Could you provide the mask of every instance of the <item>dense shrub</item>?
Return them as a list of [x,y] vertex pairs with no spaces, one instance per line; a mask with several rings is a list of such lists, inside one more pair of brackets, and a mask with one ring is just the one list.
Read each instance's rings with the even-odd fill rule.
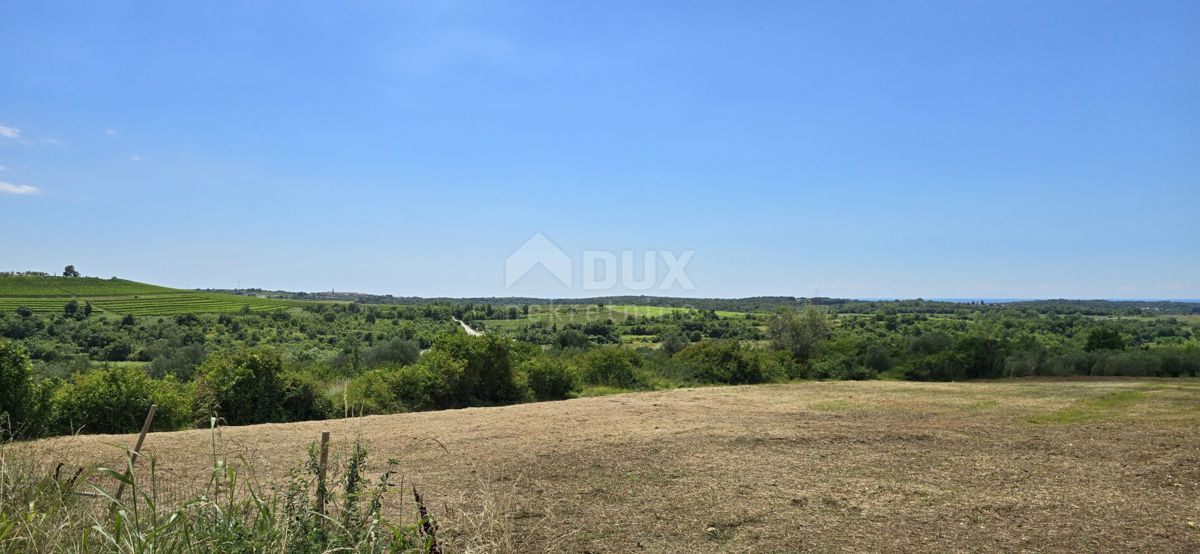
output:
[[950,348],[953,343],[953,339],[948,334],[938,331],[922,333],[911,340],[909,348],[911,353],[919,355],[926,355],[940,353]]
[[915,380],[957,380],[1002,377],[1005,366],[1005,349],[1003,343],[996,339],[974,336],[967,336],[958,340],[948,349],[917,357],[904,373],[904,377]]
[[1121,350],[1125,348],[1126,344],[1125,339],[1117,329],[1109,327],[1099,327],[1091,331],[1088,335],[1084,349],[1089,352],[1099,350]]
[[1200,348],[1162,348],[1153,350],[1160,358],[1160,377],[1193,377],[1200,376]]
[[1076,351],[1062,354],[1051,358],[1048,364],[1048,370],[1047,375],[1054,376],[1081,375],[1090,375],[1093,367],[1100,357],[1099,353]]
[[1154,353],[1143,350],[1134,350],[1123,352],[1117,352],[1101,358],[1092,369],[1092,374],[1105,376],[1118,375],[1135,376],[1142,377],[1159,375],[1161,365],[1159,356]]
[[591,346],[591,342],[586,334],[577,329],[566,329],[559,332],[556,343],[559,348],[586,348]]
[[282,370],[282,360],[276,352],[264,349],[254,349],[210,356],[199,368],[200,375],[196,391],[198,418],[202,420],[215,413],[231,425],[285,421],[282,405],[282,386],[278,377]]
[[523,392],[516,381],[512,353],[512,345],[509,339],[495,335],[471,336],[461,333],[443,335],[435,342],[430,352],[440,352],[465,363],[461,375],[453,385],[453,405],[485,405],[515,402],[523,399]]
[[60,433],[130,433],[140,429],[151,405],[158,404],[152,430],[175,430],[185,425],[190,419],[188,396],[183,388],[172,379],[157,381],[151,378],[139,367],[123,365],[98,369],[77,375],[56,391],[53,398],[55,426]]
[[640,359],[636,353],[627,349],[616,346],[607,345],[592,349],[583,358],[583,378],[588,384],[623,388],[632,388],[638,384],[635,370],[640,364]]
[[319,391],[314,382],[295,376],[283,376],[283,362],[279,354],[270,348],[242,349],[210,357],[200,367],[200,376],[196,389],[196,405],[198,418],[204,422],[210,414],[216,414],[230,424],[234,425],[322,418],[332,411],[332,405]]
[[399,405],[391,388],[392,377],[396,370],[370,370],[353,379],[347,384],[345,392],[345,401],[350,413],[354,415],[373,415],[393,413],[403,411],[404,407]]
[[688,367],[697,381],[708,383],[739,384],[748,384],[765,382],[771,379],[757,353],[744,348],[737,341],[719,340],[710,340],[689,345],[675,357]]
[[351,410],[361,414],[378,414],[451,408],[469,405],[469,399],[462,395],[469,393],[469,388],[462,385],[467,363],[439,350],[431,350],[421,357],[417,363],[399,368],[369,371],[351,381],[347,387],[347,401]]
[[156,377],[163,377],[169,375],[173,375],[181,381],[190,381],[199,365],[203,363],[206,353],[204,345],[200,343],[192,343],[176,348],[165,348],[154,356],[149,366],[149,373]]
[[400,339],[394,339],[372,346],[365,355],[367,367],[374,368],[389,365],[406,365],[416,362],[420,355],[420,347],[415,341]]
[[118,340],[108,344],[103,353],[103,359],[106,361],[127,361],[133,352],[133,346],[128,340]]
[[560,359],[542,356],[527,361],[521,366],[528,386],[534,399],[541,401],[548,400],[559,400],[571,397],[577,387],[575,374],[571,367]]
[[878,371],[865,365],[860,357],[848,355],[839,354],[823,357],[814,361],[809,367],[807,376],[811,378],[822,379],[849,380],[864,380],[873,379],[878,376]]
[[871,344],[867,348],[863,355],[862,365],[875,374],[882,373],[890,370],[895,365],[887,348],[879,344]]
[[295,372],[288,372],[281,377],[282,396],[281,400],[283,409],[287,416],[287,421],[302,421],[326,419],[334,414],[334,406],[332,401],[323,394],[321,384],[311,375]]
[[660,337],[661,345],[661,349],[665,352],[671,355],[677,354],[689,345],[688,339],[681,333],[677,331],[672,331]]
[[470,388],[463,386],[466,363],[441,352],[424,356],[420,363],[399,368],[391,374],[390,389],[394,404],[400,407],[402,411],[420,411],[462,407],[471,405],[471,400],[463,394]]

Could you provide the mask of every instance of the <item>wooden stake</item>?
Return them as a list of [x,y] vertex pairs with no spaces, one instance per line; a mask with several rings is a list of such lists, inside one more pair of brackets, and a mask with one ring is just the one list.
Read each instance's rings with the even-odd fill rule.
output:
[[[129,453],[129,466],[126,471],[125,476],[127,480],[132,474],[133,466],[140,455],[140,451],[143,445],[145,438],[148,433],[157,409],[157,404],[152,404],[146,417],[137,440],[133,448]],[[123,493],[125,483],[121,481],[115,494],[114,498],[119,501]]]
[[328,445],[330,434],[328,431],[323,431],[321,435],[319,465],[318,464],[317,499],[317,510],[321,517],[325,515],[326,485],[326,478],[328,455]]

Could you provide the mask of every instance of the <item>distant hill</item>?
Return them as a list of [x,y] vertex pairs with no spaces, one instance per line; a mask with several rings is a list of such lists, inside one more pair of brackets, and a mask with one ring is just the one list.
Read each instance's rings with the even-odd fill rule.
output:
[[61,312],[69,301],[73,300],[80,304],[90,303],[97,312],[121,315],[150,316],[198,313],[234,313],[248,308],[253,311],[276,310],[299,304],[294,301],[175,289],[116,278],[0,275],[0,312],[11,312],[23,307],[39,313]]

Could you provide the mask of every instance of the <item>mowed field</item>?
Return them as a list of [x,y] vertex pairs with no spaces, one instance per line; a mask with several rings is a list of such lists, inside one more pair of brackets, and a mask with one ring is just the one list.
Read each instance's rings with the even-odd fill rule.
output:
[[0,276],[0,311],[10,312],[24,306],[36,313],[61,312],[68,301],[74,300],[81,305],[91,303],[98,312],[120,315],[148,316],[196,313],[230,313],[242,310],[246,306],[255,311],[286,308],[296,302],[217,293],[198,292],[174,289],[120,279],[14,276]]
[[[405,483],[417,485],[429,498],[447,534],[485,522],[497,526],[484,533],[510,538],[513,551],[631,552],[895,551],[1200,552],[1200,380],[1073,380],[950,383],[871,382],[818,382],[778,385],[681,389],[512,406],[222,429],[222,451],[235,463],[254,463],[258,481],[283,477],[288,467],[301,463],[305,447],[324,430],[332,430],[336,453],[358,436],[371,448],[370,473],[381,472],[388,457],[400,460]],[[178,489],[198,485],[208,477],[209,431],[151,434],[145,450],[157,458],[159,479]],[[40,451],[48,463],[115,463],[131,436],[84,436],[17,445]]]

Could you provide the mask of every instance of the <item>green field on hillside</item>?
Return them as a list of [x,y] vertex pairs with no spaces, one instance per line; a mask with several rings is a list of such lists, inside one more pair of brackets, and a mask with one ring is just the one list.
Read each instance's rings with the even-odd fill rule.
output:
[[[649,306],[643,305],[615,305],[605,307],[611,312],[624,315],[639,317],[643,316],[650,317],[659,317],[669,315],[673,313],[686,313],[694,310],[690,308],[680,307]],[[719,317],[725,318],[730,317],[741,317],[746,314],[743,312],[739,312],[718,310],[714,313]]]
[[275,310],[298,304],[297,302],[218,293],[199,292],[174,289],[119,279],[104,279],[91,277],[17,276],[0,276],[0,312],[9,312],[25,307],[36,313],[48,313],[61,312],[67,303],[73,300],[80,304],[90,303],[96,312],[120,315],[148,316],[199,313],[227,313],[240,311],[247,308],[253,311]]
[[77,297],[133,295],[184,292],[179,290],[115,278],[107,279],[91,277],[23,276],[0,276],[0,297]]
[[[636,305],[550,304],[548,305],[530,305],[528,314],[522,314],[515,318],[497,318],[477,320],[483,328],[490,330],[513,332],[532,325],[561,326],[611,322],[622,324],[635,324],[644,318],[654,321],[665,321],[676,315],[682,316],[697,315],[699,311],[691,308],[681,307]],[[754,315],[747,312],[723,311],[716,311],[717,318],[741,320]]]

